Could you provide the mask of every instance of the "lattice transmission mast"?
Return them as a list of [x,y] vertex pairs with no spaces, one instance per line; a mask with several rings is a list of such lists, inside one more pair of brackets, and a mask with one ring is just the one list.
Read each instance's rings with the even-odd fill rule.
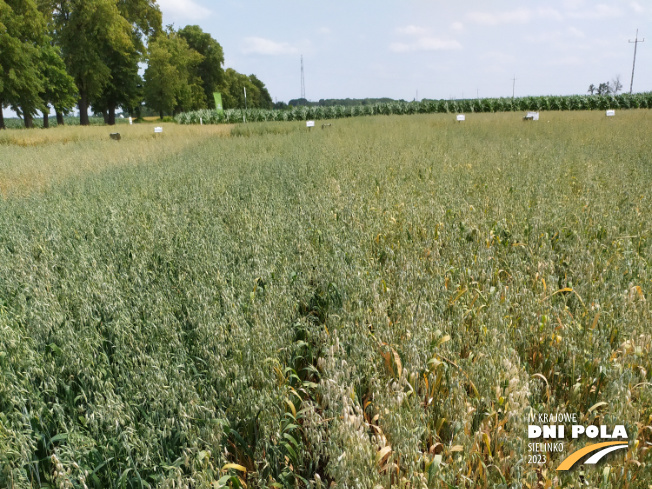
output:
[[305,91],[305,86],[304,71],[303,56],[301,56],[301,98],[304,99],[306,98]]

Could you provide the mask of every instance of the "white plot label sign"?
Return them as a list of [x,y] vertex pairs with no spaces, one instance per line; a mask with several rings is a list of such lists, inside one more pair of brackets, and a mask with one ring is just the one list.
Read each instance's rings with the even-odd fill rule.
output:
[[606,115],[607,117],[611,117],[615,116],[615,110],[608,110],[606,111]]
[[163,128],[161,127],[155,127],[154,132],[157,133],[161,133],[163,132]]
[[465,115],[461,115],[461,113],[459,116],[458,114],[456,119],[458,122],[465,121]]
[[306,127],[311,128],[309,127],[313,127],[315,126],[315,122],[313,121],[306,121]]

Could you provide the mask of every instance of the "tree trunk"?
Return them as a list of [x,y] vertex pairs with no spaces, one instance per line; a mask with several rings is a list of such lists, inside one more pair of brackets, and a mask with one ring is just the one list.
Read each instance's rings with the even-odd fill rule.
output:
[[160,114],[160,119],[162,120],[164,116],[163,111],[161,111]]
[[24,124],[25,128],[32,128],[34,127],[32,114],[28,112],[23,113]]
[[84,90],[80,90],[80,99],[78,105],[80,112],[80,125],[85,126],[89,126],[90,124],[88,113],[88,93]]
[[61,126],[65,125],[65,122],[63,113],[55,109],[56,115],[57,125]]
[[116,123],[115,119],[116,113],[116,109],[115,105],[111,105],[108,109],[108,125],[112,126]]
[[49,105],[46,105],[46,107],[44,111],[43,112],[43,128],[49,128],[49,113],[50,109]]
[[103,119],[105,124],[108,124],[108,113],[106,109],[103,109],[102,112]]

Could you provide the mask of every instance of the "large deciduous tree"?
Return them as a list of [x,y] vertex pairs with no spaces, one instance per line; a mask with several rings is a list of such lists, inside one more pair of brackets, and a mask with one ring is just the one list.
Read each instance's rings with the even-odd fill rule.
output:
[[218,91],[223,81],[224,75],[223,65],[224,61],[224,55],[222,47],[210,34],[206,33],[197,25],[189,25],[178,31],[179,35],[188,42],[189,47],[202,55],[203,59],[197,66],[194,74],[201,80],[201,84],[209,108],[215,108],[213,92]]
[[611,88],[608,82],[604,82],[606,83],[600,83],[597,89],[597,94],[600,95],[609,95],[611,92]]
[[257,78],[256,75],[253,74],[248,76],[250,80],[258,89],[257,107],[265,109],[273,109],[273,101],[269,92],[262,81]]
[[59,48],[49,43],[42,46],[40,59],[41,65],[41,72],[43,76],[43,92],[40,94],[43,102],[43,128],[49,127],[49,117],[50,105],[53,106],[57,115],[57,124],[63,125],[63,114],[66,114],[77,104],[78,94],[73,78],[67,73],[65,64],[60,55]]
[[169,27],[166,32],[162,33],[151,40],[148,52],[148,66],[145,72],[145,100],[148,106],[159,113],[162,119],[165,112],[175,114],[180,111],[187,110],[195,110],[206,106],[206,97],[199,78],[196,74],[198,65],[202,62],[203,56],[189,47],[187,41]]
[[142,80],[140,76],[138,63],[143,58],[133,45],[128,48],[127,52],[122,52],[110,49],[104,53],[103,60],[109,70],[110,74],[108,79],[101,90],[90,101],[94,111],[103,113],[107,124],[114,125],[117,107],[121,106],[129,108],[135,107],[142,98],[141,90]]
[[614,95],[616,95],[621,91],[623,86],[620,80],[620,75],[617,75],[617,76],[613,78],[611,84],[610,83],[611,91]]
[[2,114],[2,107],[11,106],[18,114],[22,116],[26,127],[32,127],[33,116],[37,110],[44,106],[40,96],[43,86],[41,75],[39,71],[40,63],[40,49],[46,40],[44,35],[45,31],[45,21],[40,13],[34,0],[0,0],[0,129],[5,127],[4,118]]
[[270,108],[273,106],[271,97],[264,84],[254,75],[248,76],[240,73],[229,67],[225,72],[224,81],[221,88],[223,96],[224,108],[245,108],[244,90],[246,89],[248,108]]
[[112,69],[107,62],[107,58],[123,56],[127,58],[133,55],[134,49],[131,23],[120,12],[117,0],[43,0],[43,4],[51,16],[56,41],[61,47],[68,71],[75,81],[79,94],[80,124],[89,125],[88,109],[91,101],[100,97],[104,89],[111,80]]
[[133,114],[135,110],[140,104],[143,97],[142,88],[143,81],[139,73],[139,63],[145,59],[146,53],[145,41],[162,30],[162,21],[161,12],[154,0],[118,0],[117,6],[120,13],[131,25],[131,45],[123,52],[109,48],[105,53],[104,60],[110,71],[110,77],[99,95],[91,100],[94,110],[104,112],[106,122],[110,125],[115,124],[116,109],[119,105]]

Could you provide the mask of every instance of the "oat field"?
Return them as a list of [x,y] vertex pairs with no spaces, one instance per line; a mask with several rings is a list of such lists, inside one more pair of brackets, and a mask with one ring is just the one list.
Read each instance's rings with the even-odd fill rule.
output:
[[[23,488],[329,488],[580,487],[579,471],[555,471],[565,454],[549,453],[545,464],[529,461],[527,416],[532,413],[577,413],[586,424],[625,425],[630,445],[582,473],[590,487],[648,488],[652,478],[652,222],[652,116],[649,110],[628,110],[606,119],[603,112],[542,112],[538,122],[524,122],[518,113],[470,114],[460,125],[447,113],[334,120],[331,127],[306,131],[305,122],[265,122],[231,127],[166,125],[156,137],[151,126],[120,126],[121,142],[109,140],[110,129],[99,127],[1,132],[0,146],[0,487]],[[568,439],[566,455],[584,444]]]

